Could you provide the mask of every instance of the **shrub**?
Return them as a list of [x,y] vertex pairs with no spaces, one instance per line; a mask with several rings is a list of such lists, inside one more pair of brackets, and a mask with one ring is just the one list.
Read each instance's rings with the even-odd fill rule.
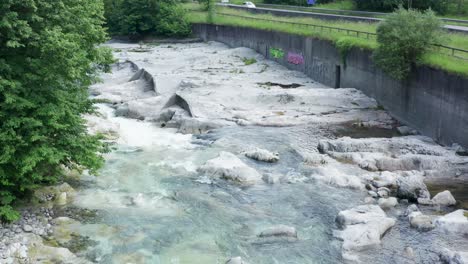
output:
[[88,98],[88,87],[96,78],[96,71],[100,68],[107,68],[112,59],[110,50],[96,47],[107,39],[103,26],[103,2],[92,0],[56,0],[52,1],[30,0],[10,0],[0,2],[0,74],[0,219],[11,221],[18,217],[10,205],[19,197],[40,185],[53,183],[61,178],[63,166],[68,167],[88,168],[93,172],[102,165],[103,160],[99,153],[106,150],[98,137],[88,135],[82,114],[94,112],[93,104]]
[[124,35],[136,39],[148,35],[156,34],[155,35],[175,37],[188,35],[190,32],[190,24],[186,18],[186,12],[176,0],[105,0],[105,15],[110,33],[114,35]]
[[440,21],[431,10],[421,12],[414,10],[406,10],[401,8],[380,23],[377,29],[377,37],[378,47],[374,53],[375,63],[391,76],[397,79],[403,79],[407,77],[411,69],[412,63],[417,62],[422,56],[426,52],[431,48],[432,44],[440,44],[442,40],[442,30]]

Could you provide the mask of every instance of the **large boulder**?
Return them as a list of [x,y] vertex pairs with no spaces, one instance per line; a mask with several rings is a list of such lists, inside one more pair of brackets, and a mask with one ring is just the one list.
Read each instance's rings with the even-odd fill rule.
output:
[[468,233],[468,211],[461,209],[445,215],[440,217],[435,220],[435,226],[447,232],[454,233],[454,234],[467,235]]
[[378,205],[362,205],[351,209],[340,212],[336,219],[338,225],[342,230],[334,230],[334,236],[342,240],[343,240],[342,252],[344,257],[348,259],[354,259],[353,255],[358,251],[360,251],[375,247],[381,243],[381,239],[388,230],[395,224],[395,220],[386,216],[385,212]]
[[397,197],[401,199],[407,199],[410,201],[414,202],[418,200],[418,198],[423,198],[427,199],[430,198],[430,194],[424,182],[423,172],[413,171],[404,172],[398,177],[397,182]]
[[393,208],[398,204],[398,200],[394,197],[391,197],[387,198],[381,198],[378,200],[378,204],[382,209],[387,210]]
[[205,164],[198,168],[198,172],[206,174],[210,176],[216,176],[220,178],[243,184],[252,184],[262,181],[262,176],[256,170],[252,168],[247,165],[236,156],[232,153],[223,151],[215,158],[207,161]]
[[408,217],[410,222],[410,226],[419,230],[424,231],[428,231],[434,229],[434,225],[430,216],[424,215],[420,212],[419,211],[415,211],[415,212],[410,213]]
[[451,206],[456,204],[456,201],[450,191],[446,190],[435,195],[432,199],[432,204],[436,205]]

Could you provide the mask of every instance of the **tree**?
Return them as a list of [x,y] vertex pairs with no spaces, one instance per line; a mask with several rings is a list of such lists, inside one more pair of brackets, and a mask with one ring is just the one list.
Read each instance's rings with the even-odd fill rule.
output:
[[405,79],[410,72],[412,64],[419,61],[423,54],[429,50],[433,44],[439,44],[442,42],[443,34],[440,20],[435,15],[433,11],[429,10],[422,12],[414,10],[406,10],[401,8],[390,15],[383,21],[379,25],[377,29],[377,37],[378,47],[374,53],[374,59],[377,65],[390,75],[396,79]]
[[124,35],[136,39],[148,35],[173,36],[186,36],[191,32],[190,24],[185,16],[185,9],[175,0],[105,0],[106,18],[110,33],[114,35]]
[[92,102],[88,98],[87,87],[95,81],[97,70],[107,68],[112,59],[109,49],[97,48],[98,44],[106,40],[106,36],[103,26],[103,5],[101,0],[1,0],[0,5],[0,196],[0,218],[12,221],[18,216],[11,208],[11,204],[14,200],[40,185],[53,183],[60,178],[63,166],[85,169],[96,170],[102,165],[103,160],[99,153],[105,150],[98,136],[88,136],[82,114],[94,112]]

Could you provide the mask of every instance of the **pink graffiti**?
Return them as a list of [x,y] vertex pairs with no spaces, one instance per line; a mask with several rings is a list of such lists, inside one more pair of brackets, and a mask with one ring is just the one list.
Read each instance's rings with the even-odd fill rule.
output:
[[300,54],[295,53],[291,52],[288,52],[287,59],[288,62],[292,64],[298,65],[300,64],[304,64],[304,59],[302,55]]

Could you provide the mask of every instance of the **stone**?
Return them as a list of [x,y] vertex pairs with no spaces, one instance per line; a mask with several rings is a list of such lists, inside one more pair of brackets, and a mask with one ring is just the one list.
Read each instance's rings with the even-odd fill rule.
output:
[[422,172],[403,172],[401,176],[397,180],[397,197],[401,199],[407,199],[412,202],[416,202],[418,198],[430,198],[430,195],[426,185],[425,185],[423,180],[424,178]]
[[367,197],[364,199],[364,203],[369,204],[374,204],[375,203],[375,199],[371,197]]
[[436,219],[434,223],[436,227],[441,229],[449,233],[451,233],[463,235],[467,235],[468,233],[468,217],[464,214],[468,214],[468,211],[461,209],[458,210],[440,217]]
[[244,155],[249,158],[256,160],[265,162],[274,163],[279,161],[279,153],[273,152],[271,152],[267,150],[259,148],[255,148],[255,149],[244,152]]
[[402,135],[416,135],[419,133],[416,130],[411,128],[407,126],[399,126],[401,127],[397,127],[397,131]]
[[386,216],[385,212],[378,205],[361,205],[348,210],[342,211],[337,216],[336,221],[338,225],[342,230],[334,230],[333,235],[343,241],[342,251],[343,257],[349,258],[353,258],[355,252],[373,248],[381,243],[381,239],[388,230],[395,224],[395,220]]
[[385,209],[390,209],[396,206],[398,203],[397,199],[394,197],[391,197],[387,198],[381,198],[378,200],[378,204],[382,209],[387,210]]
[[65,192],[61,192],[63,193],[60,193],[56,200],[56,204],[59,205],[66,205],[67,203],[67,193]]
[[368,191],[368,194],[373,198],[377,198],[380,196],[376,193],[378,192],[372,191]]
[[32,232],[33,231],[33,227],[29,225],[24,225],[23,227],[23,231],[28,232]]
[[414,259],[415,255],[414,254],[414,250],[410,247],[405,247],[404,252],[405,256],[410,259]]
[[261,237],[288,237],[297,238],[297,232],[295,228],[293,227],[288,226],[284,225],[278,225],[266,229],[261,232],[258,236]]
[[380,187],[379,189],[378,187],[377,195],[378,193],[379,197],[381,197],[385,198],[389,196],[390,192],[390,190],[388,188],[384,187]]
[[262,176],[254,169],[250,167],[240,160],[238,157],[231,153],[222,151],[217,158],[212,159],[207,161],[205,164],[198,168],[198,172],[206,174],[210,176],[216,176],[220,178],[243,184],[253,184],[257,183],[262,180]]
[[446,190],[435,195],[432,199],[432,203],[435,205],[451,206],[456,204],[456,201],[450,191]]
[[421,212],[417,211],[418,212],[413,212],[408,216],[410,223],[411,227],[415,228],[421,231],[428,231],[434,229],[435,227],[433,223],[431,217],[422,214]]
[[415,204],[410,204],[412,205],[408,206],[406,210],[404,215],[407,216],[408,216],[413,212],[418,212],[419,210],[418,206]]

